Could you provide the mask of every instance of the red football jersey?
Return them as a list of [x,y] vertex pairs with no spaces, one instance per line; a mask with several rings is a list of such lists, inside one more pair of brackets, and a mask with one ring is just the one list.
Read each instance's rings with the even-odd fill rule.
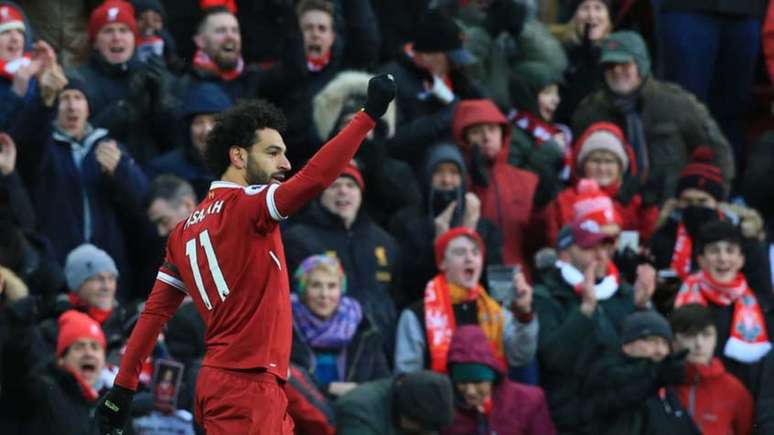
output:
[[206,353],[203,365],[222,368],[247,369],[262,367],[283,379],[287,376],[292,335],[292,324],[288,277],[278,221],[282,219],[274,203],[274,194],[279,184],[244,187],[230,182],[217,181],[212,183],[208,196],[183,224],[177,226],[168,239],[168,261],[175,266],[187,293],[191,296],[207,328],[205,337]]
[[159,270],[156,281],[128,343],[115,383],[129,389],[136,389],[141,363],[150,353],[160,330],[188,294],[193,299],[206,326],[204,365],[223,368],[242,369],[262,368],[282,379],[287,378],[292,335],[292,320],[289,295],[289,284],[278,221],[293,213],[317,195],[335,180],[355,153],[359,144],[374,125],[373,119],[361,112],[334,138],[323,146],[300,172],[282,184],[245,186],[223,181],[213,181],[207,197],[186,220],[178,224],[168,238],[165,262]]

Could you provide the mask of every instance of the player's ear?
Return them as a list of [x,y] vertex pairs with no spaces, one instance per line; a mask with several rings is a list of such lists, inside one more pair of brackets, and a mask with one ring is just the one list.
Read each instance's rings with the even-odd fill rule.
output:
[[242,169],[246,168],[247,162],[247,150],[241,147],[236,146],[232,146],[229,150],[229,158],[231,165],[238,169]]

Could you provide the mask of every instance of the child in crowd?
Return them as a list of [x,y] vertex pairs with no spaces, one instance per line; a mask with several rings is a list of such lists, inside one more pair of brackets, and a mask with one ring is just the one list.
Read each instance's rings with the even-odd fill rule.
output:
[[699,304],[688,304],[674,310],[670,317],[670,321],[674,334],[673,344],[675,351],[689,350],[686,360],[686,382],[676,388],[682,406],[689,412],[704,435],[744,435],[752,433],[753,413],[753,400],[750,394],[738,379],[728,373],[720,359],[714,355],[717,342],[717,331],[709,310]]

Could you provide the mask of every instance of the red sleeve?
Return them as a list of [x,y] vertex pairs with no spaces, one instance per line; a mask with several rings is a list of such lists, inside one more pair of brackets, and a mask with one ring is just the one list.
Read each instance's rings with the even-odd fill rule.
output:
[[281,218],[286,217],[300,209],[310,200],[316,197],[331,184],[335,181],[353,157],[362,142],[371,129],[375,126],[375,122],[364,112],[359,112],[350,123],[320,149],[299,172],[277,188],[275,192],[269,192],[270,210],[275,209]]
[[774,2],[770,2],[763,26],[762,35],[762,47],[766,62],[768,73],[772,84],[774,84]]
[[143,361],[149,356],[156,343],[160,331],[182,302],[186,294],[185,287],[177,274],[176,269],[172,264],[166,261],[159,270],[155,284],[146,302],[143,310],[129,338],[127,345],[115,383],[131,390],[136,390]]

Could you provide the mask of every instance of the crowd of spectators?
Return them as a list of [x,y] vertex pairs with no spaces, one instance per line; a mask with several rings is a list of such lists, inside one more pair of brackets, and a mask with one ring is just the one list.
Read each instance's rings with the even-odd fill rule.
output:
[[[293,174],[364,106],[367,81],[376,73],[391,73],[397,84],[397,98],[335,182],[282,226],[293,314],[291,369],[285,388],[296,434],[598,435],[693,434],[774,435],[774,177],[774,127],[770,111],[757,115],[752,104],[769,104],[774,73],[774,4],[761,0],[94,0],[0,2],[0,434],[99,434],[92,413],[102,393],[112,386],[124,348],[162,261],[167,234],[190,217],[214,180],[207,158],[208,134],[224,111],[243,100],[265,99],[283,110],[288,126],[283,133]],[[204,355],[205,326],[189,298],[170,321],[142,369],[129,434],[202,434],[193,417],[195,381]]]

